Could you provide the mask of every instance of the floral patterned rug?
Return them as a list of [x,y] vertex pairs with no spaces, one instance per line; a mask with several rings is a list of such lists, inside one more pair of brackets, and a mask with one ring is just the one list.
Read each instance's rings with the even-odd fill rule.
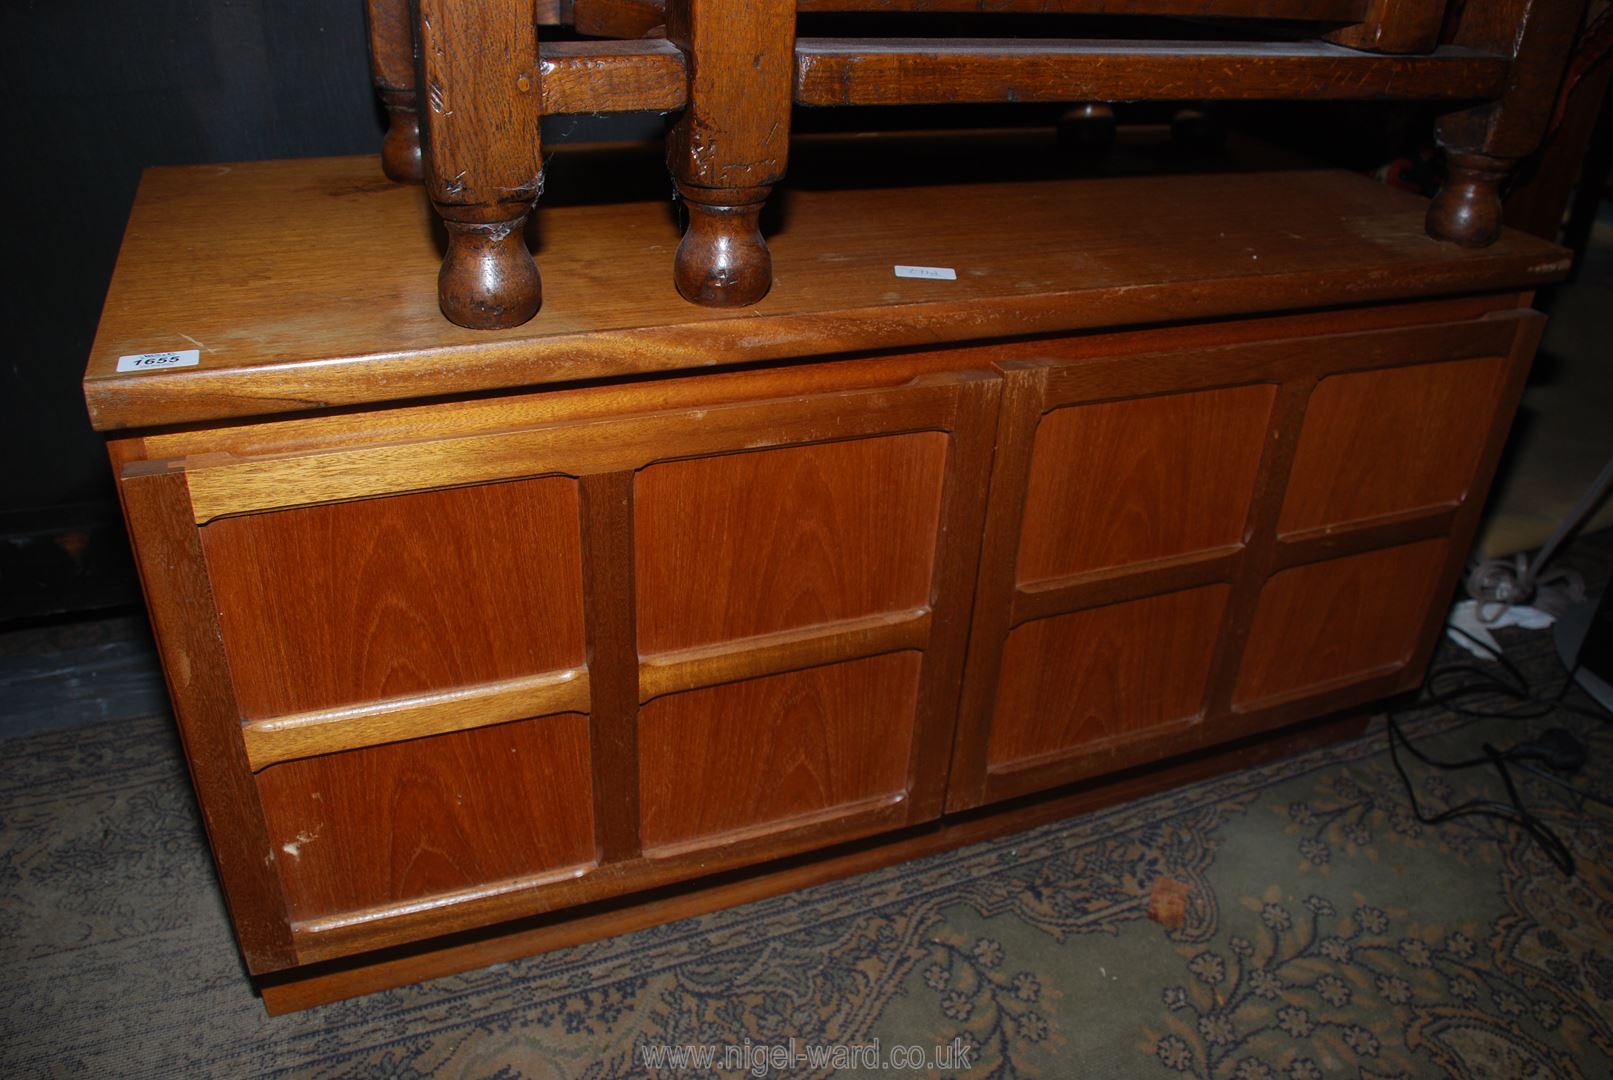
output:
[[[1608,1077],[1613,1074],[1613,812],[1530,777],[1523,794],[1574,851],[1580,874],[1566,880],[1519,830],[1479,819],[1426,828],[1411,816],[1379,721],[1365,738],[1015,836],[771,900],[539,957],[271,1020],[245,980],[217,894],[187,781],[166,719],[9,740],[0,745],[0,967],[0,1073],[117,1076],[491,1077],[825,1075],[909,1064],[909,1074],[1130,1078]],[[1406,728],[1434,753],[1471,753],[1486,739],[1505,745],[1523,736],[1522,726],[1423,712],[1408,715]],[[1576,785],[1613,796],[1613,730],[1570,716],[1556,719],[1591,741],[1591,763]],[[1500,791],[1493,773],[1433,774],[1421,770],[1418,789],[1432,805]],[[1532,677],[1554,688],[1562,677],[1547,634],[1512,634],[1506,643]]]

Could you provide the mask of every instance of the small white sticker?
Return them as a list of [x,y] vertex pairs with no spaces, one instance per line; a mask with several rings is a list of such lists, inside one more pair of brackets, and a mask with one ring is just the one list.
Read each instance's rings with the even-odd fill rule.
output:
[[189,366],[198,366],[200,362],[200,352],[196,349],[128,355],[119,357],[116,369],[118,373],[146,371]]
[[954,269],[949,267],[939,267],[896,265],[894,271],[896,277],[941,280],[956,280],[956,273]]

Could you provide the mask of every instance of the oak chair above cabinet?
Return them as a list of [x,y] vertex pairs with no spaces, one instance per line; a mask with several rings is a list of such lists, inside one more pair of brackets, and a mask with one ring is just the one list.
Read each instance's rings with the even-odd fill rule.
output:
[[[486,335],[437,318],[431,228],[405,190],[372,182],[373,158],[151,171],[136,204],[84,385],[94,421],[106,433],[188,759],[241,948],[272,1010],[293,1008],[726,904],[1019,826],[1134,787],[1282,749],[1313,721],[1416,685],[1464,558],[1543,320],[1527,308],[1529,290],[1567,271],[1561,250],[1517,234],[1470,252],[1426,238],[1420,201],[1335,172],[1291,172],[1280,186],[1244,175],[985,185],[1004,213],[939,240],[923,225],[956,194],[943,188],[794,193],[796,212],[776,237],[779,285],[757,309],[731,313],[660,300],[647,288],[677,227],[656,203],[549,208],[544,221],[578,284],[554,290],[550,321]],[[946,264],[952,281],[895,277],[893,263]]]
[[[766,295],[773,281],[772,255],[759,218],[773,188],[787,176],[793,107],[1293,100],[1435,102],[1450,176],[1425,217],[1429,235],[1466,246],[1487,246],[1500,234],[1502,186],[1513,168],[1542,143],[1584,0],[943,0],[542,0],[367,0],[374,84],[392,119],[383,157],[388,177],[423,184],[449,235],[438,279],[442,313],[458,325],[484,329],[518,326],[534,316],[544,299],[539,274],[523,240],[523,228],[544,184],[539,122],[543,116],[648,111],[670,115],[665,161],[687,217],[687,228],[666,268],[679,293],[693,303],[717,307],[750,306]],[[603,40],[542,40],[556,24]],[[797,35],[798,16],[831,20],[813,36]],[[841,182],[853,187],[869,178],[855,168]],[[1118,32],[1103,20],[1126,18]]]

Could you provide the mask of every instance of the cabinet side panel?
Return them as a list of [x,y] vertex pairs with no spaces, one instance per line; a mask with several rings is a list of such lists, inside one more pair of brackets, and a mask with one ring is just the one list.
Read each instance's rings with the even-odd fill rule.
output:
[[255,719],[580,667],[584,658],[578,505],[575,481],[560,476],[278,511],[215,521],[201,530],[233,679],[244,717]]
[[639,758],[643,841],[646,848],[795,822],[814,815],[897,795],[906,788],[921,659],[917,652],[902,652],[671,695],[649,703],[639,713]]
[[948,436],[939,432],[922,432],[654,464],[640,471],[635,480],[634,513],[638,643],[643,653],[667,651],[926,605],[929,601]]
[[307,919],[420,899],[594,861],[594,837],[586,717],[566,714],[284,763],[266,768],[257,778],[274,853],[292,919]]
[[1341,524],[1458,502],[1468,490],[1490,431],[1490,422],[1504,385],[1506,361],[1498,357],[1394,368],[1329,376],[1318,383],[1308,407],[1279,526],[1280,534]]
[[1100,743],[1111,744],[1201,713],[1213,651],[1230,587],[1214,586],[1087,610],[1024,624],[1010,633],[1004,651],[987,757],[989,768],[1009,765]]
[[1423,622],[1440,586],[1448,545],[1445,540],[1433,540],[1295,567],[1275,575],[1262,590],[1234,694],[1234,704],[1243,707],[1331,689],[1405,665],[1418,645]]
[[1275,389],[1261,385],[1060,408],[1046,415],[1036,433],[1018,554],[1017,581],[1036,581],[1229,545],[1241,541]]

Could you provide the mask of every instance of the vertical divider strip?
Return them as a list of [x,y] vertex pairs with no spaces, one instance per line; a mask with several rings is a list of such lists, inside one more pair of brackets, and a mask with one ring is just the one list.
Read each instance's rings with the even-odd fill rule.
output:
[[950,813],[978,806],[988,798],[987,747],[1003,647],[1010,629],[1018,549],[1035,435],[1045,408],[1049,367],[1045,362],[998,364],[1001,383],[984,528],[956,730],[946,808]]
[[976,377],[960,380],[952,422],[930,598],[934,614],[924,656],[920,691],[918,737],[911,770],[909,815],[913,821],[939,816],[946,794],[949,762],[953,748],[978,562],[977,539],[983,531],[996,430],[996,411],[1002,380],[994,373],[981,373]]
[[1239,559],[1230,596],[1215,649],[1202,719],[1212,722],[1230,714],[1245,649],[1265,583],[1275,571],[1278,553],[1277,528],[1310,399],[1321,376],[1309,373],[1281,383],[1273,404],[1266,450],[1257,472],[1257,485],[1246,526],[1246,546]]
[[633,470],[586,475],[580,479],[585,629],[590,689],[589,728],[595,830],[600,862],[607,865],[640,855],[637,736],[639,659],[636,638],[633,532]]

